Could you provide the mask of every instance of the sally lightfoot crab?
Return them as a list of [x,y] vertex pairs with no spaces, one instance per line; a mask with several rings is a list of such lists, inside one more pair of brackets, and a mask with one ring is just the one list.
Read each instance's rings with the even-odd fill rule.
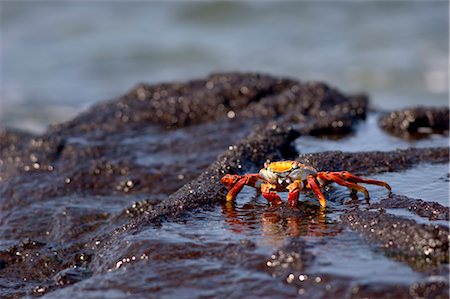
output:
[[300,190],[309,189],[313,191],[319,200],[321,207],[326,207],[326,200],[320,188],[325,186],[333,182],[351,189],[357,191],[364,193],[365,197],[369,199],[369,194],[366,188],[357,183],[371,184],[381,186],[391,190],[391,187],[386,182],[361,178],[346,171],[334,172],[319,172],[312,167],[295,161],[279,161],[265,164],[258,174],[233,175],[227,174],[221,180],[222,183],[227,186],[229,191],[226,196],[227,201],[233,201],[245,185],[260,189],[264,198],[270,203],[276,205],[281,204],[282,200],[276,191],[288,191],[288,204],[294,208],[297,204]]

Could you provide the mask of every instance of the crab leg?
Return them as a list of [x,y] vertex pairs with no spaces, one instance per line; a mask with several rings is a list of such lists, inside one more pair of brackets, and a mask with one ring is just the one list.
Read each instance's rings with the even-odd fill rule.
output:
[[228,201],[232,201],[236,198],[237,194],[241,191],[247,180],[245,179],[247,178],[242,178],[229,190],[226,196],[226,200]]
[[309,188],[313,190],[313,191],[316,195],[319,201],[321,207],[325,208],[326,206],[326,202],[325,197],[317,184],[317,182],[313,175],[308,175],[307,177],[307,181],[309,184]]
[[300,190],[303,188],[303,183],[300,181],[295,181],[286,187],[289,191],[288,196],[288,205],[292,207],[296,207],[297,205]]
[[294,189],[296,190],[289,191],[288,196],[288,205],[292,207],[296,207],[297,205],[300,190],[298,189]]
[[[243,189],[244,185],[248,185],[254,187],[255,187],[258,182],[260,179],[258,174],[246,174],[248,175],[241,176],[237,175],[233,175],[225,176],[221,181],[229,186],[229,190],[226,196],[226,200],[229,201],[233,201],[236,197],[239,192]],[[232,181],[232,182],[227,182],[227,180]],[[234,181],[238,180],[235,184]]]
[[385,182],[376,180],[369,179],[365,179],[352,174],[346,171],[341,171],[343,172],[331,172],[331,174],[336,175],[344,179],[354,183],[360,183],[371,184],[385,187],[389,190],[391,190],[391,189],[390,185]]
[[264,198],[270,203],[274,205],[278,205],[282,203],[282,201],[278,194],[274,191],[272,191],[270,190],[276,189],[276,185],[274,185],[266,182],[261,184],[261,191]]
[[327,173],[329,172],[323,173],[324,172],[320,173],[320,176],[324,176],[327,180],[332,181],[338,184],[360,192],[364,193],[365,197],[369,199],[369,194],[367,189],[366,188],[362,186],[352,182],[348,182],[340,178],[338,174],[332,173]]

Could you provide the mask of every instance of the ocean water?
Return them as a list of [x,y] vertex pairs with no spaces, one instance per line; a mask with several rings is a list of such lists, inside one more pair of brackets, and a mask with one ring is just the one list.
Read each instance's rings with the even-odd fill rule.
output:
[[368,3],[286,2],[140,2],[57,2],[53,1],[23,2],[4,1],[0,3],[1,63],[0,127],[12,127],[42,133],[49,124],[68,120],[93,103],[119,96],[139,82],[153,83],[196,78],[218,71],[253,71],[297,78],[303,81],[312,80],[325,81],[345,92],[368,92],[374,108],[393,109],[421,104],[428,105],[448,105],[448,2],[372,2]]

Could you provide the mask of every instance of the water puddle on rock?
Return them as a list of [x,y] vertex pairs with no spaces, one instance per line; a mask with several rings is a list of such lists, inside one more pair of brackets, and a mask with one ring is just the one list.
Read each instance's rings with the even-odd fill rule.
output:
[[[419,199],[426,201],[436,202],[444,206],[449,207],[449,163],[439,164],[425,164],[427,163],[414,166],[414,167],[404,171],[380,174],[372,176],[373,178],[389,182],[392,188],[393,193],[410,197],[410,198]],[[373,186],[368,186],[368,189],[371,195],[382,196],[379,189]]]
[[317,268],[316,272],[347,277],[355,282],[362,283],[384,283],[389,282],[395,284],[408,284],[421,278],[421,274],[415,272],[407,266],[386,258],[382,253],[376,252],[369,245],[362,243],[359,235],[346,231],[333,238],[331,238],[322,244],[316,244],[314,250],[317,254],[317,261],[311,270]]

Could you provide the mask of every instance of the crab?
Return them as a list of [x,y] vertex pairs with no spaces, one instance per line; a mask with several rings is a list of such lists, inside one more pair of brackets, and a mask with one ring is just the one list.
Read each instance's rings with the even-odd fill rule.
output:
[[320,172],[310,166],[294,161],[276,161],[278,162],[265,163],[264,168],[260,170],[258,174],[252,174],[238,175],[226,174],[220,181],[229,188],[226,197],[226,201],[234,201],[238,194],[245,185],[260,189],[263,196],[271,205],[279,205],[283,202],[277,192],[288,191],[288,205],[296,208],[300,191],[306,189],[312,190],[318,198],[321,207],[326,207],[326,200],[320,188],[321,188],[333,182],[349,188],[354,192],[364,192],[365,198],[369,199],[369,193],[366,188],[358,184],[359,183],[376,185],[384,187],[390,191],[391,189],[390,185],[385,182],[376,180],[361,178],[346,171],[332,172],[328,171],[324,172]]

